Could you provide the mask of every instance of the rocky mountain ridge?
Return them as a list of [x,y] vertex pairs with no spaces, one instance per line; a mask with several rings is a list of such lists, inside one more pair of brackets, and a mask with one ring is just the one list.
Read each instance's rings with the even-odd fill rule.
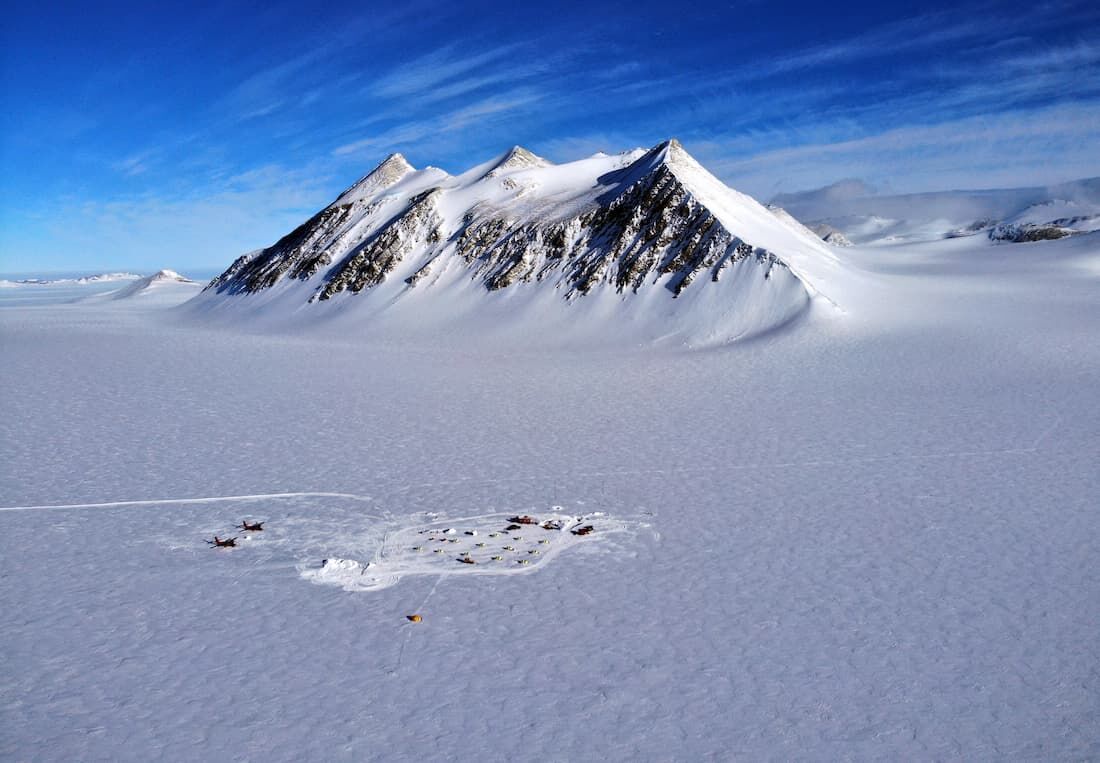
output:
[[[615,303],[642,323],[643,313],[709,334],[722,334],[735,326],[760,328],[798,313],[818,291],[814,274],[835,266],[832,250],[796,220],[777,216],[754,200],[723,185],[672,138],[651,148],[593,156],[559,166],[518,146],[457,176],[431,166],[417,171],[400,153],[391,155],[314,216],[269,247],[242,256],[206,287],[202,299],[228,309],[253,295],[266,294],[263,303],[287,304],[283,312],[303,316],[337,302],[342,312],[395,312],[430,299],[433,309],[475,312],[496,293],[513,294],[514,305],[599,303],[600,320],[614,320]],[[424,309],[412,320],[423,320]]]
[[[379,285],[403,265],[402,282],[410,289],[426,282],[433,273],[457,262],[490,292],[519,283],[550,282],[568,298],[581,297],[600,285],[624,294],[660,283],[675,297],[698,280],[718,281],[727,267],[749,258],[767,271],[787,267],[781,255],[721,223],[679,175],[704,172],[675,139],[650,149],[601,158],[604,172],[582,184],[575,195],[567,188],[538,200],[538,172],[554,165],[517,145],[497,160],[474,170],[484,193],[471,195],[461,181],[431,167],[426,172],[439,182],[407,195],[391,192],[419,173],[399,154],[393,154],[331,204],[269,248],[243,256],[207,287],[222,294],[255,293],[289,279],[317,283],[309,301],[323,301],[343,293],[355,294]],[[474,203],[457,210],[450,196],[464,192]]]

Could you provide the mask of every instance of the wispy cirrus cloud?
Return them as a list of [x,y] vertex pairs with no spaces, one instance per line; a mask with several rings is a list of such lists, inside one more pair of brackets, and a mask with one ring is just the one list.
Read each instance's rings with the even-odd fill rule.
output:
[[[1060,180],[1094,172],[1100,137],[1088,129],[1100,100],[1100,7],[1077,0],[966,0],[951,6],[934,0],[915,12],[886,7],[842,23],[828,8],[791,15],[762,2],[752,9],[689,5],[671,15],[659,3],[633,3],[629,14],[594,15],[576,6],[551,13],[517,4],[485,13],[476,3],[442,6],[429,0],[412,0],[380,11],[333,8],[320,15],[287,3],[273,6],[255,20],[272,44],[243,43],[226,25],[239,13],[227,6],[206,14],[206,24],[154,48],[132,35],[125,52],[84,78],[76,56],[63,81],[79,83],[51,101],[27,90],[4,136],[18,168],[0,175],[7,237],[23,235],[27,252],[50,250],[53,233],[32,247],[28,233],[55,209],[70,212],[60,198],[94,198],[96,211],[85,219],[94,230],[109,219],[142,228],[140,192],[172,241],[194,235],[173,221],[219,229],[218,220],[203,224],[204,198],[250,210],[238,222],[259,232],[254,236],[225,234],[235,250],[269,234],[262,189],[271,187],[275,202],[289,201],[263,172],[284,171],[285,182],[315,189],[300,214],[314,210],[390,151],[402,150],[418,165],[433,163],[458,172],[516,142],[558,161],[678,138],[726,180],[760,196],[859,176],[900,189]],[[148,55],[172,59],[172,77],[148,81]]]
[[120,160],[114,164],[115,169],[124,175],[130,177],[134,177],[142,174],[148,171],[154,151],[149,150],[136,153],[126,157]]
[[989,32],[991,22],[985,18],[959,20],[956,16],[943,13],[934,13],[907,18],[844,39],[809,48],[772,59],[755,68],[749,75],[756,77],[772,76],[824,65],[853,62],[885,55],[893,55],[900,51],[917,49],[974,38]]
[[507,57],[514,56],[522,48],[522,44],[512,43],[470,52],[456,45],[449,45],[397,66],[371,83],[370,90],[374,95],[386,98],[398,98],[429,93],[443,85],[500,62]]
[[290,101],[291,95],[294,91],[293,81],[309,68],[329,54],[329,50],[323,47],[311,50],[275,65],[256,72],[244,79],[225,95],[221,105],[238,120],[245,121],[269,115]]
[[719,142],[694,146],[711,170],[731,184],[766,199],[780,192],[825,186],[839,178],[857,177],[876,186],[917,191],[974,188],[976,176],[984,187],[1005,187],[1048,184],[1052,177],[1073,178],[1100,175],[1100,155],[1097,151],[1094,124],[1100,123],[1100,104],[1062,104],[1034,110],[1009,111],[996,115],[974,116],[930,126],[907,126],[849,140],[810,143],[732,158],[728,147]]
[[543,96],[538,91],[521,89],[494,97],[486,98],[471,104],[417,121],[403,123],[361,139],[337,146],[331,153],[335,156],[341,156],[392,151],[415,144],[422,148],[432,148],[423,143],[429,136],[435,140],[472,126],[482,124],[488,119],[500,116],[537,103]]
[[[379,77],[378,62],[366,54],[385,50],[385,34],[389,29],[406,25],[414,28],[418,20],[430,18],[438,23],[459,12],[459,8],[442,6],[427,0],[410,0],[381,10],[376,9],[336,25],[322,27],[323,31],[301,41],[279,60],[256,68],[237,83],[219,100],[216,111],[224,111],[242,121],[270,115],[284,108],[309,105],[327,93],[341,92],[346,98],[350,91],[349,84],[370,76]],[[342,73],[333,77],[334,70]]]
[[[981,48],[992,50],[1000,43],[1007,43],[1004,48],[1011,50],[1010,36],[1025,28],[1031,34],[1041,34],[1044,29],[1077,17],[1083,22],[1096,17],[1096,10],[1071,0],[1036,3],[1027,9],[1008,12],[997,2],[984,2],[963,10],[959,8],[922,13],[878,26],[841,39],[795,51],[755,64],[749,75],[753,77],[768,77],[816,67],[849,64],[887,56],[894,58],[901,53],[951,45],[960,57]],[[1021,44],[1029,38],[1016,36],[1016,40]]]
[[329,179],[314,167],[297,171],[285,166],[267,165],[220,179],[196,193],[147,193],[123,196],[108,200],[63,199],[50,209],[12,213],[13,225],[0,230],[0,249],[17,252],[30,245],[24,231],[34,231],[35,246],[45,245],[55,253],[53,268],[76,269],[86,266],[86,252],[99,250],[112,251],[112,261],[123,267],[146,271],[172,266],[186,273],[191,265],[215,267],[230,261],[241,253],[270,244],[330,199]]

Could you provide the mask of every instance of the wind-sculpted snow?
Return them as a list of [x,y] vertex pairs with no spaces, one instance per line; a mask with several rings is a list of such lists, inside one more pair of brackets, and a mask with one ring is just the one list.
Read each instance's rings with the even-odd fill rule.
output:
[[[517,145],[498,158],[454,177],[434,168],[415,170],[398,154],[390,157],[333,203],[271,247],[242,257],[209,285],[205,299],[270,291],[290,304],[286,312],[296,312],[303,302],[320,304],[342,295],[376,310],[400,310],[401,299],[417,292],[429,293],[438,314],[458,313],[487,293],[525,286],[523,302],[532,303],[548,292],[569,303],[595,293],[613,295],[621,304],[651,292],[676,300],[687,290],[718,290],[716,299],[724,308],[716,313],[707,302],[674,308],[688,334],[731,337],[783,323],[802,310],[815,287],[789,268],[789,260],[831,259],[820,239],[795,222],[778,225],[758,203],[727,188],[700,167],[674,139],[650,149],[611,156],[602,154],[566,165],[554,165]],[[651,304],[646,309],[664,334],[662,308]],[[752,270],[730,280],[740,285],[721,285],[730,269]],[[413,320],[425,320],[419,310]]]

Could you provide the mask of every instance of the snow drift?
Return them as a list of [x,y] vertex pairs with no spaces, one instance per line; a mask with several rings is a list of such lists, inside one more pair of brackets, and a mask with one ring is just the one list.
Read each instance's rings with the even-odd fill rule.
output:
[[240,257],[189,305],[195,313],[246,315],[262,320],[301,323],[314,317],[371,318],[367,325],[434,330],[459,324],[495,332],[536,327],[561,333],[603,336],[623,332],[644,338],[674,337],[693,342],[726,341],[775,328],[802,314],[836,265],[835,255],[817,236],[792,220],[780,219],[754,200],[725,186],[696,162],[674,139],[653,147],[555,165],[518,146],[456,177],[431,166],[419,171],[395,153],[306,222],[270,247]]

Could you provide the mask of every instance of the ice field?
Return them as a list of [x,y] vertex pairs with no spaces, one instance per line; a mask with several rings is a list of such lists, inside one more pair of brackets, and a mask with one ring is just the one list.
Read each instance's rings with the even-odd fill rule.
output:
[[[775,759],[1090,759],[1100,756],[1100,239],[1089,233],[1057,241],[1002,246],[974,238],[837,251],[856,278],[835,284],[836,311],[814,311],[773,333],[709,350],[608,341],[564,346],[545,336],[512,343],[451,333],[413,339],[348,322],[280,331],[194,319],[178,305],[198,290],[179,284],[143,300],[27,298],[26,286],[0,291],[0,759],[66,760]],[[563,527],[503,529],[525,514]],[[208,547],[213,536],[238,538],[231,550]]]

